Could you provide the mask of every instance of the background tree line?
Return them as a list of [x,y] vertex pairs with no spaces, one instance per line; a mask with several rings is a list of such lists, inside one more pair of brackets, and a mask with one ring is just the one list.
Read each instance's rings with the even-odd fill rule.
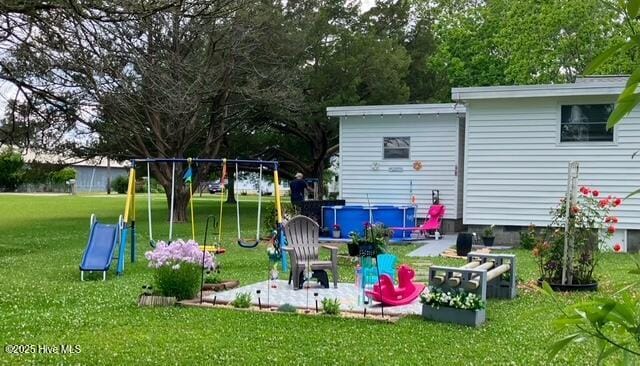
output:
[[[55,150],[80,156],[106,155],[116,159],[139,157],[242,157],[280,160],[285,178],[300,170],[308,177],[321,178],[338,148],[338,121],[326,118],[326,106],[449,102],[451,86],[470,86],[570,82],[583,72],[587,62],[605,49],[609,42],[628,37],[614,0],[502,0],[378,1],[364,12],[359,3],[345,0],[187,0],[183,1],[149,0],[114,2],[90,0],[60,0],[43,2],[3,2],[0,6],[0,79],[13,86],[0,128],[0,144],[23,148]],[[636,59],[636,52],[631,51],[599,68],[600,73],[629,73]],[[168,193],[171,181],[171,165],[158,163],[151,172]],[[178,183],[176,217],[182,220],[187,206],[187,189]],[[208,176],[212,167],[200,166],[200,177]]]

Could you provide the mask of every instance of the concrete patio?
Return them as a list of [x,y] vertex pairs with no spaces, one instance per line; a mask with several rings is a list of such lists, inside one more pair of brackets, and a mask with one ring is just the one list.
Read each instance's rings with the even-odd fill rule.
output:
[[[313,282],[309,289],[294,290],[284,279],[275,281],[264,281],[217,293],[205,297],[205,301],[212,302],[221,303],[228,303],[234,300],[239,293],[250,293],[252,297],[252,304],[259,305],[258,298],[263,307],[269,306],[276,307],[286,303],[301,309],[315,310],[316,298],[318,303],[318,308],[322,312],[322,299],[326,298],[333,299],[337,298],[340,302],[341,311],[364,313],[366,307],[367,314],[379,314],[383,311],[380,303],[366,305],[358,300],[359,291],[353,283],[338,283],[337,290],[331,287],[327,289],[316,286]],[[407,305],[390,307],[384,306],[384,315],[396,315],[421,314],[421,306],[419,297]],[[317,297],[313,295],[317,293]]]

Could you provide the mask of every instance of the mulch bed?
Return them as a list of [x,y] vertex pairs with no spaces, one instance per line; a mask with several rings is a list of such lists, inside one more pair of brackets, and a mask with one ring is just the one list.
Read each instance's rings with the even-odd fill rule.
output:
[[[448,258],[466,259],[468,257],[464,256],[458,256],[455,248],[450,248],[441,253],[440,256]],[[478,253],[484,253],[486,254],[491,253],[491,249],[486,247],[483,248],[475,249],[474,248],[473,252]]]
[[205,283],[202,288],[202,290],[207,291],[214,291],[218,292],[232,289],[238,287],[241,283],[237,280],[223,280],[222,282],[218,283]]

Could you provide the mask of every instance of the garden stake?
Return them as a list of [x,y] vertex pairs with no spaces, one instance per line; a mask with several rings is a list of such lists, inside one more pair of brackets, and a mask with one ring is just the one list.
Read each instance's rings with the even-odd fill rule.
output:
[[214,216],[212,215],[207,216],[207,217],[204,236],[203,241],[203,249],[202,247],[203,254],[202,258],[201,281],[200,302],[201,305],[203,301],[203,292],[202,288],[204,285],[204,275],[205,269],[204,271],[205,259],[206,248],[207,244],[206,243],[209,225],[209,221]]
[[[376,266],[378,278],[378,288],[381,289],[380,279],[380,275],[378,258],[377,255],[375,258],[376,262]],[[384,304],[385,303],[381,302],[381,313],[383,319],[384,317]]]
[[318,292],[314,292],[315,302],[315,308],[317,314],[319,312],[318,305]]
[[258,296],[259,311],[260,309],[261,311],[261,300],[260,296],[261,290],[257,289],[259,290],[256,290],[256,292]]
[[216,305],[217,296],[214,296],[213,303],[213,305]]

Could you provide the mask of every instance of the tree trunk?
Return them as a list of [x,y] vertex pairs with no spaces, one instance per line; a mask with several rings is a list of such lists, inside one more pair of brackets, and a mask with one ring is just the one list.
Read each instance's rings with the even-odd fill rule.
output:
[[227,194],[228,194],[226,202],[227,203],[235,204],[236,203],[235,194],[235,178],[234,173],[228,173],[228,177]]
[[[176,177],[175,191],[173,214],[173,223],[183,223],[188,221],[188,209],[190,200],[189,199],[189,192],[188,185],[185,185],[180,178]],[[163,185],[167,199],[167,213],[168,211],[167,221],[171,220],[171,183],[167,185]]]
[[317,178],[318,180],[318,184],[317,188],[318,194],[318,199],[322,201],[324,194],[324,184],[323,180],[324,170],[324,162],[316,162],[313,167],[311,171],[311,177],[313,178]]

